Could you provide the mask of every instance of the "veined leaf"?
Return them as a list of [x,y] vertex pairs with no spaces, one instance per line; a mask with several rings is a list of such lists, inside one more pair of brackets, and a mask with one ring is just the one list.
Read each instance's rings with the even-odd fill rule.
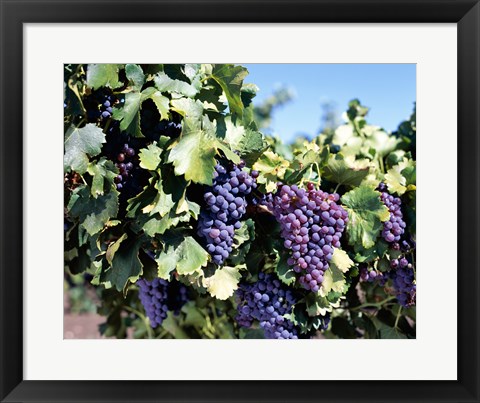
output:
[[348,218],[347,231],[350,245],[360,245],[367,249],[373,246],[383,226],[382,222],[389,220],[389,212],[387,207],[380,201],[380,193],[366,186],[363,185],[343,195],[341,200],[348,213]]
[[87,170],[89,161],[89,156],[93,157],[97,155],[101,152],[102,144],[105,143],[105,135],[100,128],[93,124],[88,124],[80,129],[73,126],[66,132],[64,145],[65,149],[64,160],[64,169],[67,171],[72,170],[83,175]]

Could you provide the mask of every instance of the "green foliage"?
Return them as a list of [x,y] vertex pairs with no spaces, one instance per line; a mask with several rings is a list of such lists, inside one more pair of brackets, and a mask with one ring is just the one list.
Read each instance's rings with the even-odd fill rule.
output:
[[[293,322],[303,337],[352,338],[415,338],[415,308],[399,308],[390,279],[383,285],[359,281],[360,267],[387,274],[391,262],[401,254],[382,239],[381,232],[390,215],[377,190],[379,183],[385,183],[390,193],[402,199],[402,210],[410,239],[415,240],[416,184],[415,140],[416,132],[415,113],[392,135],[367,122],[368,109],[356,99],[349,103],[344,124],[329,128],[311,140],[299,139],[292,144],[283,144],[279,139],[266,135],[274,110],[293,98],[290,90],[280,89],[261,105],[255,104],[256,86],[245,82],[248,70],[238,65],[187,64],[183,65],[91,64],[65,66],[65,152],[64,156],[65,190],[65,268],[67,284],[80,277],[89,279],[100,300],[98,312],[107,318],[100,330],[106,337],[170,338],[264,338],[263,332],[256,323],[250,330],[240,327],[235,321],[237,302],[235,295],[240,283],[257,281],[259,272],[272,273],[295,293],[297,304],[285,317]],[[341,249],[336,247],[318,293],[307,292],[299,283],[297,274],[288,262],[289,253],[285,248],[278,223],[261,200],[264,195],[276,192],[279,182],[306,188],[308,184],[340,196],[338,203],[348,212],[348,223],[341,240]],[[199,217],[205,209],[204,194],[212,184],[216,163],[239,164],[242,159],[247,172],[258,171],[257,188],[249,197],[247,211],[233,237],[232,251],[222,266],[214,264],[204,242],[197,232]],[[137,282],[141,277],[150,280],[159,278],[187,286],[190,301],[177,312],[170,311],[160,327],[153,329],[140,301]],[[118,185],[122,169],[108,147],[116,141],[135,146],[135,172],[141,174],[135,193],[128,193]],[[114,96],[112,116],[91,119],[85,109],[97,91]],[[155,119],[153,128],[171,122],[182,128],[152,134],[145,122],[147,111]],[[70,287],[79,310],[88,310],[77,301],[83,296],[80,283]],[[412,249],[409,259],[414,261],[415,253]]]

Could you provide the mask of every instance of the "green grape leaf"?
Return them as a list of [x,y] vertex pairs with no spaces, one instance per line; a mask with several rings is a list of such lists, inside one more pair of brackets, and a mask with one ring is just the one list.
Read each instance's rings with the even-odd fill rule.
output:
[[162,95],[160,91],[155,91],[150,97],[153,101],[155,104],[160,115],[160,119],[163,120],[168,120],[169,118],[169,106],[170,100],[166,97]]
[[106,194],[95,198],[91,196],[91,193],[88,187],[84,186],[75,189],[70,199],[68,207],[71,215],[80,219],[81,226],[92,236],[102,230],[104,226],[111,218],[116,217],[118,210],[118,192],[113,190]]
[[89,162],[89,156],[92,157],[96,156],[101,152],[102,144],[105,143],[105,135],[100,128],[93,124],[88,124],[81,129],[72,126],[68,129],[65,135],[65,140],[64,147],[65,151],[64,158],[64,170],[69,171],[71,170],[83,175],[87,171]]
[[269,192],[276,190],[277,182],[283,178],[286,171],[290,164],[289,162],[279,155],[271,151],[265,151],[253,166],[253,169],[259,171],[259,176],[257,179],[257,183],[265,185],[266,191]]
[[382,222],[389,220],[389,212],[387,207],[380,201],[380,193],[367,186],[362,185],[343,195],[341,200],[348,213],[347,233],[350,245],[360,245],[367,249],[373,247],[378,236],[383,227]]
[[175,93],[183,95],[187,97],[192,98],[199,92],[195,87],[184,81],[172,79],[167,75],[163,72],[160,72],[154,77],[155,87],[161,92]]
[[115,64],[89,64],[87,67],[86,77],[87,85],[92,88],[95,89],[102,87],[108,87],[113,89],[118,87],[122,84],[119,80],[119,65]]
[[158,147],[156,142],[154,142],[147,147],[141,150],[139,154],[140,162],[140,167],[148,170],[155,171],[160,163],[161,159],[160,156],[162,152],[162,149]]
[[127,79],[131,82],[136,89],[140,90],[143,85],[145,81],[145,74],[144,74],[142,69],[139,65],[135,64],[127,64],[125,67],[125,71]]
[[122,291],[126,294],[128,282],[135,283],[143,271],[143,266],[139,257],[139,252],[143,239],[139,238],[128,237],[128,239],[124,233],[125,238],[120,243],[111,259],[111,267],[105,271],[105,280],[111,283],[118,291]]
[[335,248],[334,251],[330,264],[331,265],[333,265],[341,271],[341,272],[346,273],[350,267],[354,266],[354,262],[353,262],[345,251],[341,249]]
[[160,178],[155,184],[154,187],[158,192],[151,204],[150,204],[142,209],[142,213],[153,215],[157,213],[162,217],[168,213],[174,208],[175,204],[172,194],[166,193],[163,186],[163,182]]
[[208,261],[208,254],[198,243],[194,238],[188,236],[175,239],[170,243],[166,245],[165,249],[161,252],[156,260],[158,267],[158,277],[168,280],[171,272],[176,269],[179,275],[187,275],[202,271],[201,268],[206,266]]
[[332,155],[324,169],[324,177],[330,181],[336,183],[349,186],[359,186],[361,183],[369,173],[370,168],[370,164],[368,160],[355,160],[352,158],[345,157],[341,154]]
[[87,171],[92,177],[91,193],[94,198],[100,195],[104,195],[105,181],[110,186],[114,183],[114,179],[117,175],[115,166],[113,162],[103,158],[96,163],[92,162],[88,165]]
[[234,114],[242,115],[243,111],[243,104],[241,98],[241,91],[243,80],[248,74],[248,70],[241,66],[237,66],[226,64],[219,64],[214,66],[211,77],[218,83],[224,92],[228,101],[230,111]]
[[266,149],[266,144],[263,135],[258,130],[247,129],[244,136],[240,140],[236,146],[236,149],[239,153],[242,159],[249,165],[253,165],[258,159]]
[[325,272],[323,281],[320,290],[320,295],[326,296],[331,291],[342,293],[346,292],[347,289],[345,277],[342,272],[338,267],[332,264]]
[[292,285],[295,281],[295,273],[292,267],[289,266],[287,262],[288,256],[286,253],[282,253],[278,261],[275,269],[277,274],[277,275],[282,282],[287,285]]
[[194,100],[190,98],[181,97],[183,98],[175,99],[171,100],[172,109],[184,117],[188,117],[197,120],[201,120],[204,108],[202,102],[198,100]]
[[211,296],[221,300],[225,300],[232,296],[234,292],[238,287],[238,284],[241,277],[240,270],[246,267],[244,264],[239,266],[233,267],[225,266],[216,270],[212,276],[203,278],[202,284],[207,289]]
[[239,124],[238,126],[233,123],[230,116],[225,117],[225,122],[226,130],[224,140],[229,145],[232,150],[238,150],[238,147],[241,141],[246,134],[245,128]]
[[407,189],[405,185],[406,185],[406,178],[402,176],[400,172],[393,168],[389,169],[385,175],[385,182],[387,186],[390,193],[396,193],[400,196],[404,194]]
[[167,161],[173,163],[176,175],[185,175],[185,180],[208,185],[212,184],[214,169],[216,162],[215,158],[217,141],[215,137],[210,130],[199,129],[190,119],[185,119],[181,138],[174,142]]
[[140,108],[144,100],[148,99],[154,90],[153,88],[148,88],[143,92],[130,92],[125,95],[125,103],[121,106],[117,106],[113,111],[112,117],[115,119],[120,121],[120,129],[136,137],[143,137],[140,126]]
[[[328,312],[332,312],[333,308],[338,307],[340,303],[333,304],[324,296],[320,295],[320,293],[308,293],[305,299],[306,307],[306,313],[311,317],[320,315],[324,316]],[[297,313],[297,311],[294,312]]]
[[177,214],[175,209],[173,207],[167,214],[160,218],[155,216],[143,224],[143,230],[148,236],[153,237],[157,234],[164,234],[166,230],[167,230],[176,226],[181,222],[187,222],[190,220],[190,216],[188,212],[180,214]]

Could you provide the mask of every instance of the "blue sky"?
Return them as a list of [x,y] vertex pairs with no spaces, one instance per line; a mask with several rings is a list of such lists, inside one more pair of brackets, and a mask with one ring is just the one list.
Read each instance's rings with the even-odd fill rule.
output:
[[367,118],[369,123],[380,126],[389,131],[395,130],[399,123],[411,114],[416,97],[416,66],[412,64],[244,64],[250,70],[245,82],[256,84],[260,89],[253,101],[258,104],[270,96],[276,88],[282,85],[291,88],[296,95],[292,101],[276,110],[272,124],[273,131],[286,141],[291,141],[298,133],[316,134],[321,125],[322,110],[321,103],[329,101],[334,103],[339,114],[345,111],[350,100],[354,98],[359,98],[363,105],[371,107]]

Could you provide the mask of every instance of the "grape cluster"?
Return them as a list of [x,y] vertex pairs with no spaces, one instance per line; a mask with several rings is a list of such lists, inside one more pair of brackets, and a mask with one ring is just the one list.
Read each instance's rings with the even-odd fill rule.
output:
[[264,330],[265,338],[272,339],[298,339],[298,332],[294,325],[290,320],[283,316],[291,313],[293,305],[297,302],[293,292],[272,275],[259,272],[258,281],[252,284],[242,282],[236,292],[236,299],[238,304],[236,320],[239,325],[247,328],[251,328],[254,322],[258,321],[261,328]]
[[120,171],[119,175],[116,176],[114,180],[116,184],[117,190],[121,190],[130,176],[131,176],[134,168],[134,162],[135,162],[133,158],[136,154],[134,149],[129,146],[128,144],[124,144],[121,152],[117,154],[116,159],[117,161],[115,165]]
[[85,98],[84,104],[87,112],[86,116],[88,121],[94,123],[99,122],[103,126],[106,121],[111,117],[113,110],[113,106],[119,101],[117,97],[109,90],[105,88],[102,88],[98,90],[93,92]]
[[309,183],[307,189],[299,188],[295,185],[290,186],[284,185],[280,187],[276,194],[266,204],[272,211],[281,227],[281,235],[284,240],[284,247],[290,251],[288,263],[296,273],[300,273],[299,282],[306,289],[317,293],[323,281],[323,276],[333,255],[334,248],[340,248],[340,240],[348,219],[348,214],[341,206],[336,203],[339,199],[339,194],[329,194],[320,190],[315,190],[313,184]]
[[398,301],[403,307],[408,307],[416,304],[416,289],[415,274],[413,266],[407,259],[406,257],[401,257],[398,259],[393,259],[390,264],[392,269],[390,272],[390,276],[392,280],[394,288],[396,292]]
[[187,288],[183,285],[175,281],[169,282],[163,279],[156,278],[151,282],[143,278],[137,281],[139,288],[139,297],[149,319],[151,327],[154,328],[161,325],[166,318],[169,311],[173,311],[177,316],[180,311],[181,307],[188,301]]
[[393,196],[386,191],[386,184],[381,183],[378,188],[381,192],[381,199],[390,212],[390,217],[388,221],[384,222],[382,233],[382,236],[387,242],[392,244],[393,248],[398,250],[400,247],[399,242],[405,230],[406,224],[403,219],[403,215],[401,209],[401,199]]
[[181,134],[182,126],[179,122],[179,116],[175,114],[173,117],[174,121],[160,120],[161,117],[153,101],[148,100],[143,103],[141,111],[141,118],[140,123],[142,132],[146,138],[152,141],[158,141],[161,135],[164,135],[170,137],[177,137]]
[[234,165],[228,172],[224,166],[217,164],[215,168],[213,185],[209,187],[204,195],[204,200],[206,204],[206,208],[201,212],[198,221],[198,235],[205,240],[207,250],[216,264],[222,265],[232,251],[232,247],[235,229],[239,229],[241,226],[240,218],[246,213],[247,203],[246,197],[256,186],[255,178],[257,173],[252,171],[251,175],[243,170],[244,164],[242,163],[238,165]]
[[383,273],[380,271],[372,269],[370,271],[366,264],[362,264],[359,266],[360,280],[362,281],[371,283],[375,282],[378,283],[383,286],[386,282],[388,279],[388,275]]

